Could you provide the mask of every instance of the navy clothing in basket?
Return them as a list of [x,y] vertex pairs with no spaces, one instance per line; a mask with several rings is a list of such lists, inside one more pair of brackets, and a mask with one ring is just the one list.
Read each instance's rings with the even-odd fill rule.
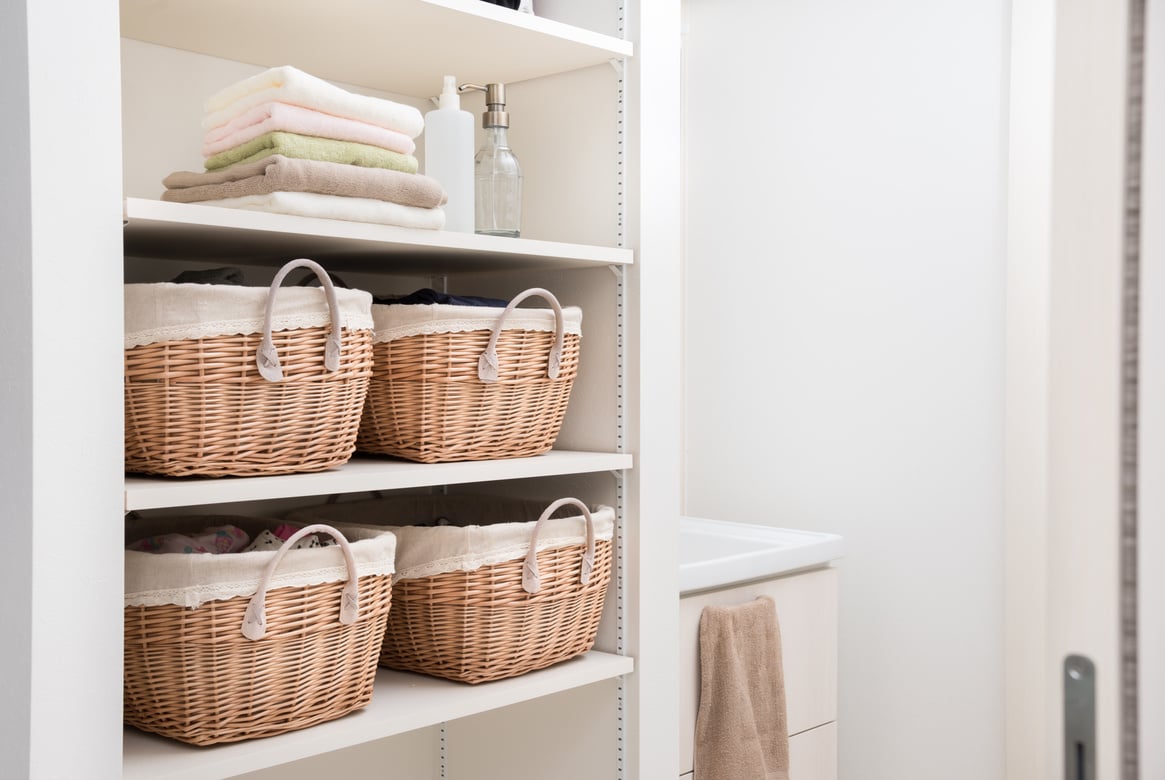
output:
[[434,304],[439,304],[505,308],[509,301],[476,296],[462,296],[439,292],[430,288],[423,288],[404,296],[396,297],[374,297],[374,303],[381,304],[425,305]]
[[244,275],[241,269],[233,267],[226,267],[201,270],[185,270],[169,281],[176,283],[221,284],[234,285],[244,285]]

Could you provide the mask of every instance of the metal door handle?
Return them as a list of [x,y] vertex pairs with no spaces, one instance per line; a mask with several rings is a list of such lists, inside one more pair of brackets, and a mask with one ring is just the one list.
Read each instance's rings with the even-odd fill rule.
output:
[[1063,678],[1064,720],[1064,780],[1096,780],[1095,680],[1095,667],[1092,661],[1085,656],[1071,655],[1065,658]]

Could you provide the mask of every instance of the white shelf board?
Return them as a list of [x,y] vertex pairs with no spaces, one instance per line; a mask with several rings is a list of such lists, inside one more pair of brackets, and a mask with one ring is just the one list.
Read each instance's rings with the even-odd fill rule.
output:
[[553,450],[545,454],[529,458],[430,464],[357,456],[341,467],[325,472],[258,477],[180,478],[129,476],[125,478],[125,511],[293,497],[300,497],[471,483],[628,469],[632,467],[631,454]]
[[278,765],[553,694],[631,673],[635,663],[628,657],[593,651],[577,658],[515,678],[471,686],[416,674],[379,670],[373,699],[365,709],[336,720],[280,736],[206,748],[196,747],[126,728],[123,743],[123,779],[128,780],[216,780]]
[[[596,65],[632,55],[631,42],[475,0],[340,0],[323,4],[315,0],[120,0],[122,37],[266,67],[290,65],[327,80],[423,98],[438,95],[443,74],[453,74],[461,83],[516,82]],[[480,56],[484,46],[490,56]]]
[[408,228],[135,198],[124,199],[124,249],[127,257],[153,257],[221,263],[229,261],[251,264],[279,264],[300,256],[329,262],[330,267],[349,270],[417,272],[446,272],[578,267],[630,264],[634,255],[631,249]]

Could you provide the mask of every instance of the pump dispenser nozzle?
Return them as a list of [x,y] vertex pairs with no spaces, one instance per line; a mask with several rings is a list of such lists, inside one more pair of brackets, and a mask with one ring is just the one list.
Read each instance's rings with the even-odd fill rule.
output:
[[509,117],[506,106],[505,83],[490,83],[484,86],[466,83],[459,86],[459,91],[463,92],[472,90],[484,92],[486,96],[486,110],[482,116],[482,128],[497,127],[509,127]]
[[447,75],[443,77],[443,88],[438,100],[438,109],[460,110],[460,94],[454,76]]

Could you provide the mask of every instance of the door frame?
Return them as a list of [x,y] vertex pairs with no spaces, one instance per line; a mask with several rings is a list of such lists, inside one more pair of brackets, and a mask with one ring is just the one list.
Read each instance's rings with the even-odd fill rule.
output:
[[1096,666],[1096,777],[1120,778],[1121,753],[1120,532],[1121,362],[1128,8],[1102,0],[1013,0],[1010,74],[1007,323],[1005,387],[1005,735],[1006,777],[1017,779],[1064,777],[1062,662],[1069,653],[1087,656]]

